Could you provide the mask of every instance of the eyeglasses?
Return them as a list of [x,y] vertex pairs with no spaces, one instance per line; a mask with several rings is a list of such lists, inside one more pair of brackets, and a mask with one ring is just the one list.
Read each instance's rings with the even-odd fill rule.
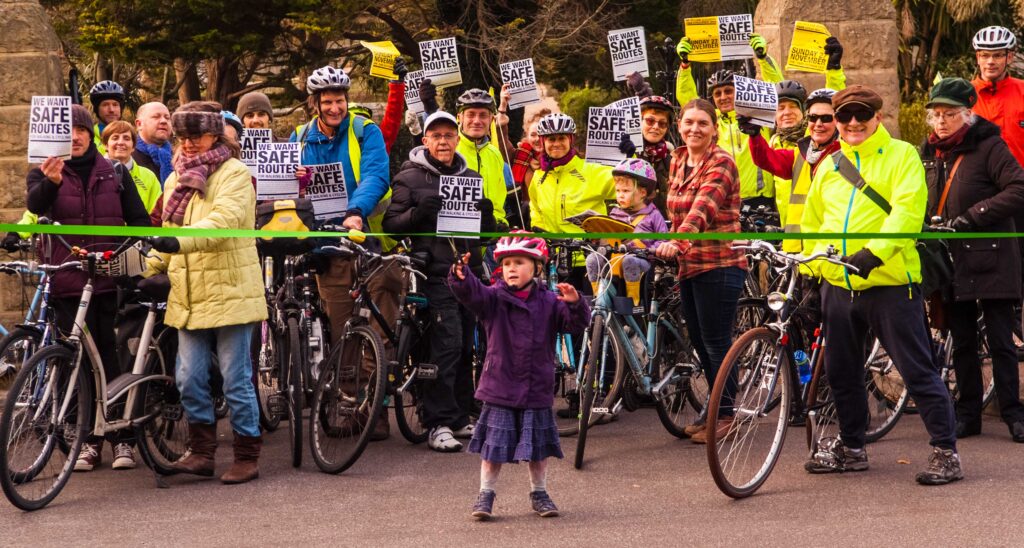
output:
[[864,123],[872,119],[877,112],[868,108],[851,108],[836,112],[835,117],[839,123],[846,124],[850,123],[855,117],[858,122]]
[[807,119],[811,124],[819,122],[824,123],[832,123],[835,118],[832,114],[808,114]]
[[458,139],[458,134],[452,133],[431,133],[426,135],[427,138],[434,141],[452,141]]
[[669,122],[666,120],[661,120],[654,117],[644,117],[643,122],[648,126],[653,127],[657,127],[663,129],[667,129],[669,126]]
[[929,123],[935,123],[941,119],[947,122],[950,122],[963,115],[964,109],[959,108],[947,110],[941,112],[936,110],[928,110],[926,117],[926,121]]
[[185,142],[189,142],[193,144],[197,144],[201,142],[205,138],[207,134],[195,136],[178,136],[179,140],[183,143]]
[[996,51],[988,52],[982,51],[977,53],[978,59],[986,61],[989,60],[1001,60],[1007,58],[1007,51]]

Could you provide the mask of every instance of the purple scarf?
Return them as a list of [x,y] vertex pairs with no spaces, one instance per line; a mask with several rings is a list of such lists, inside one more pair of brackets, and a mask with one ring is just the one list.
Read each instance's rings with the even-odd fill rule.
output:
[[174,169],[178,176],[177,185],[168,200],[162,216],[163,221],[169,221],[179,226],[183,224],[185,212],[193,195],[198,193],[201,197],[205,195],[207,177],[231,157],[231,150],[226,146],[222,144],[212,149],[195,156],[188,156],[181,154],[174,160]]

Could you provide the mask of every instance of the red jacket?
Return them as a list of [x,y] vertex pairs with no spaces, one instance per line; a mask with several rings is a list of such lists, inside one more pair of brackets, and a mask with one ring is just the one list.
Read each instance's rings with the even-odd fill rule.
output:
[[[797,150],[793,149],[773,149],[759,133],[751,137],[749,141],[749,149],[755,165],[777,177],[785,179],[792,179]],[[826,148],[819,161],[811,165],[812,176],[821,158],[840,149],[840,143],[837,137]]]
[[404,101],[405,87],[405,83],[401,81],[390,81],[388,97],[383,117],[379,126],[382,134],[386,150],[389,154],[397,138],[404,116],[405,105]]
[[1024,81],[1008,76],[1002,80],[992,83],[976,77],[972,82],[978,94],[978,102],[972,109],[978,115],[992,122],[1000,128],[1002,137],[1006,142],[1012,154],[1020,164],[1024,166]]

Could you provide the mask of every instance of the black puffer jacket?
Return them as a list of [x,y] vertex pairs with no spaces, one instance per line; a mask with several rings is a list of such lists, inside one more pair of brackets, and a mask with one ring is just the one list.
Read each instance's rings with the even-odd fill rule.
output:
[[[963,215],[980,232],[1016,232],[1014,217],[1024,210],[1024,170],[1011,154],[996,125],[979,117],[967,131],[963,141],[942,158],[937,158],[935,148],[926,142],[922,151],[928,182],[928,217],[939,214],[938,207],[948,175],[959,156],[963,158],[953,177],[942,217],[951,220]],[[949,241],[954,264],[953,296],[958,301],[989,299],[1021,299],[1021,253],[1014,239],[969,239]]]
[[[413,221],[415,208],[426,197],[439,194],[441,170],[428,160],[426,147],[421,146],[412,150],[408,161],[404,163],[401,170],[392,180],[392,200],[383,218],[383,229],[389,233],[410,234],[436,231],[436,215],[419,225]],[[437,237],[412,237],[412,252],[416,254],[426,253],[427,265],[425,275],[432,277],[446,277],[456,258],[453,248],[453,243],[460,255],[471,252],[470,268],[479,276],[482,271],[481,241],[477,239]],[[467,168],[466,160],[456,152],[452,168],[445,175],[468,177],[481,177],[478,173]],[[493,232],[497,228],[493,212],[489,215],[483,215],[481,221],[481,232]]]

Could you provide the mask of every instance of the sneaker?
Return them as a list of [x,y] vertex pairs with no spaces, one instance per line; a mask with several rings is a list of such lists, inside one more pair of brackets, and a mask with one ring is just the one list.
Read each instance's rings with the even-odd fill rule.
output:
[[475,424],[471,422],[465,426],[454,431],[453,434],[455,438],[460,439],[471,439],[474,433],[475,429]]
[[134,455],[133,449],[128,443],[120,443],[115,446],[113,451],[114,455],[114,459],[112,465],[112,469],[119,470],[134,469],[136,466],[136,461]]
[[102,444],[98,444],[84,443],[79,456],[75,464],[74,471],[78,472],[85,471],[90,471],[101,464],[102,458],[101,456]]
[[496,496],[495,492],[492,490],[480,490],[477,500],[473,507],[472,516],[484,522],[493,516],[493,506]]
[[959,456],[953,449],[942,449],[934,446],[932,454],[929,459],[928,467],[923,471],[917,474],[916,480],[919,484],[926,485],[942,485],[963,479],[964,476],[962,470]]
[[866,452],[863,448],[855,449],[845,446],[839,438],[832,440],[822,440],[812,458],[805,463],[804,467],[807,472],[814,474],[835,473],[865,471],[869,466]]
[[531,491],[530,497],[532,508],[540,517],[555,517],[559,515],[558,509],[551,499],[546,491]]
[[452,431],[448,426],[439,426],[430,430],[428,438],[428,447],[436,451],[447,453],[458,452],[462,450],[463,446],[460,442],[456,440]]

